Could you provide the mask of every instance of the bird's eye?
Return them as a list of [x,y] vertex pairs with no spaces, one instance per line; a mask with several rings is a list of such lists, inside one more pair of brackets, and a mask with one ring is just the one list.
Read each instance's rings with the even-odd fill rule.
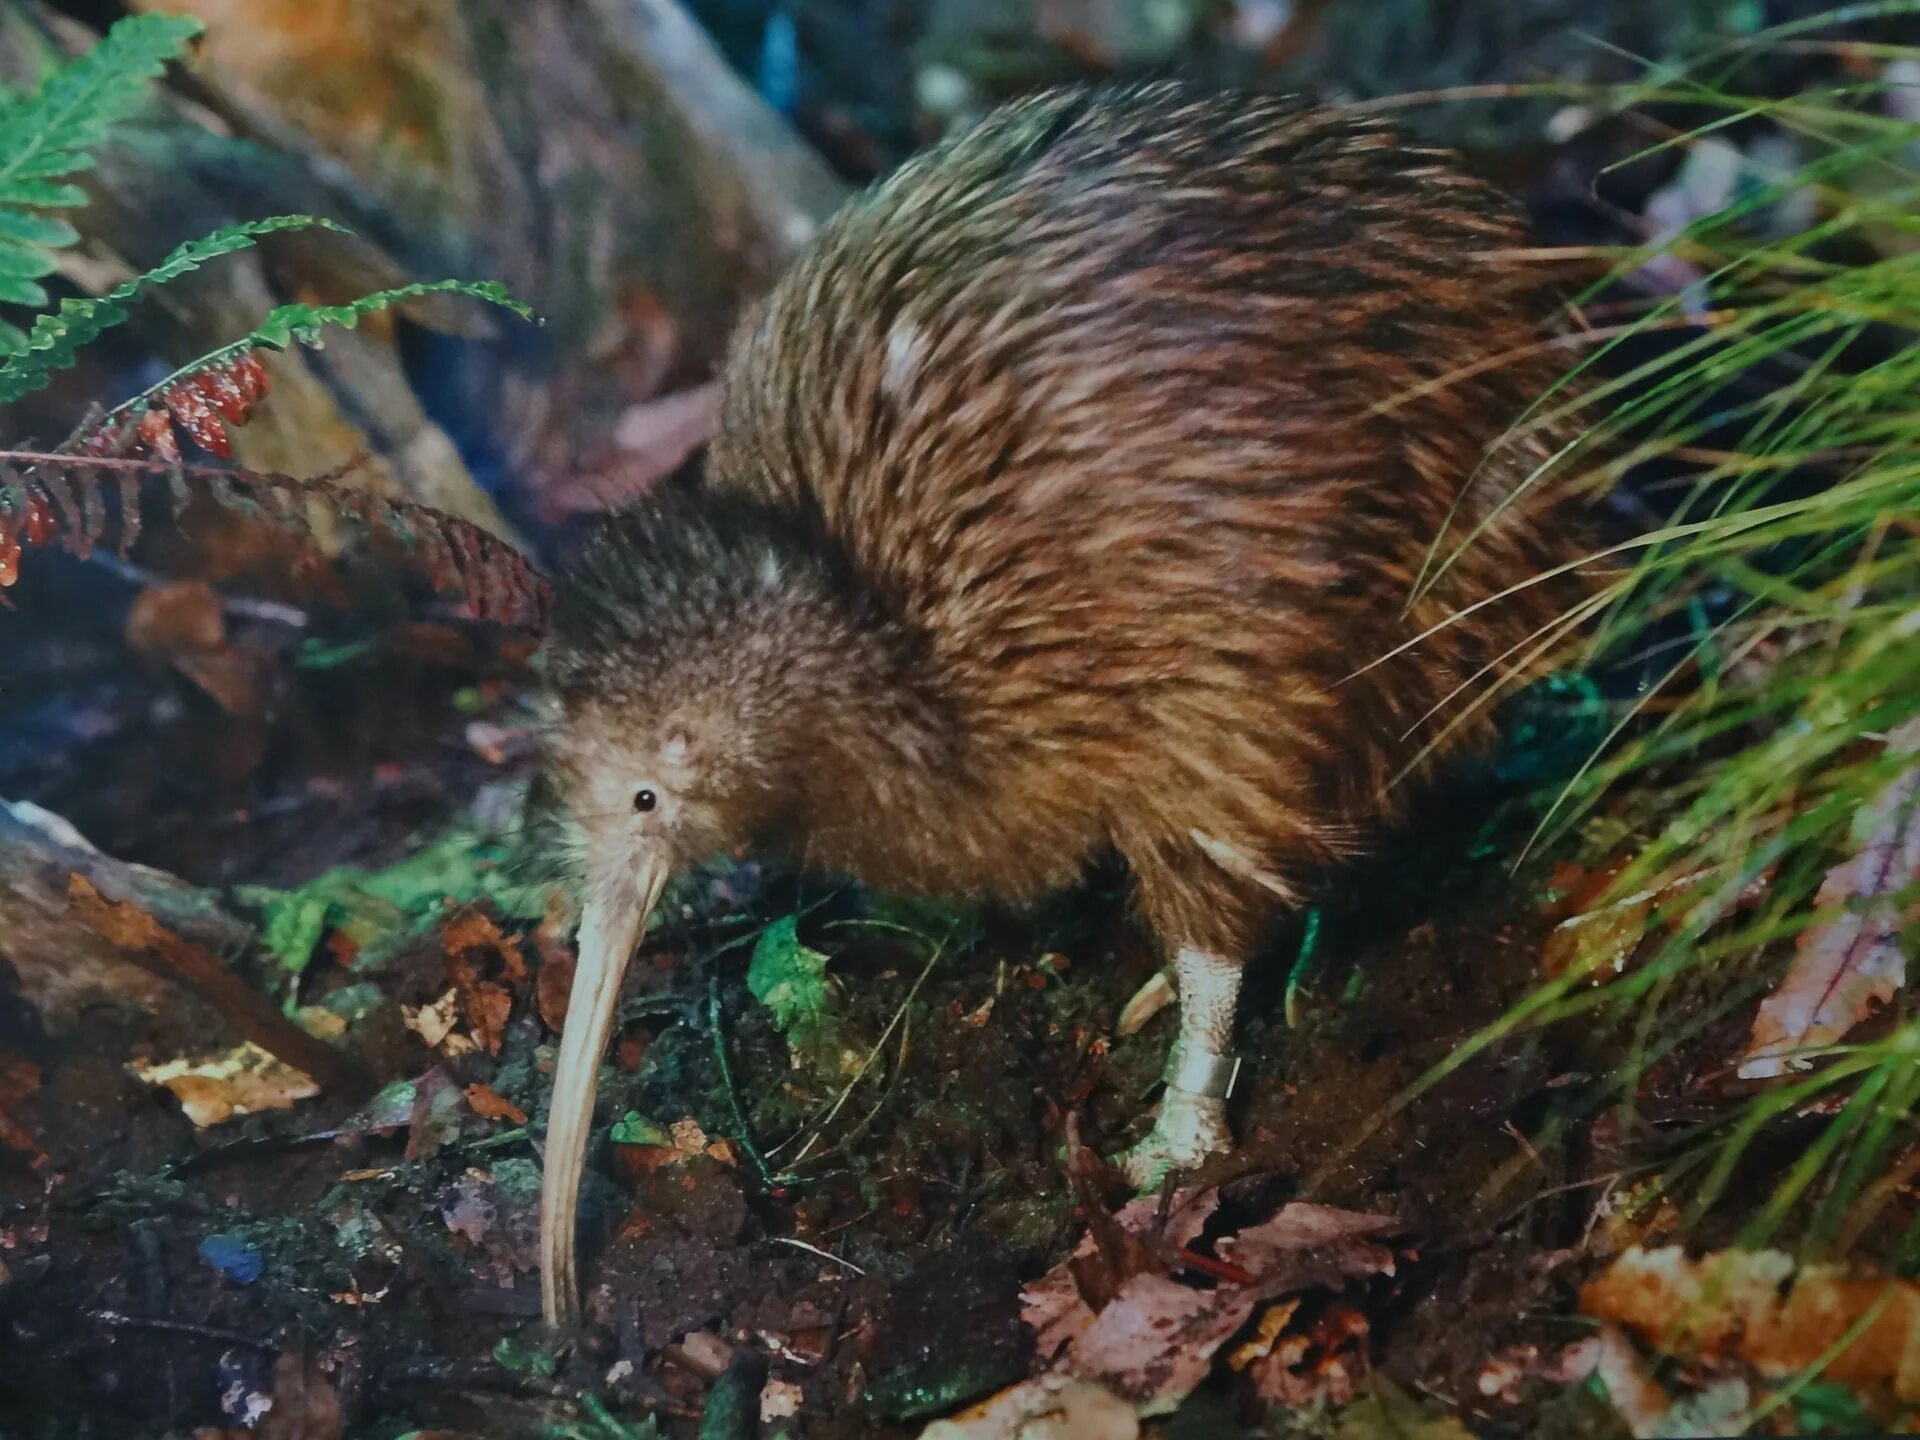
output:
[[634,810],[639,813],[647,813],[653,811],[657,804],[657,795],[651,788],[642,788],[636,792],[634,799]]

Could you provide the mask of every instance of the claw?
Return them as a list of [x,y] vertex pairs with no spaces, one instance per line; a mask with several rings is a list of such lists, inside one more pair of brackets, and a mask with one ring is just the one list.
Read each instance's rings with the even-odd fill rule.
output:
[[1223,1098],[1199,1095],[1170,1086],[1165,1092],[1153,1130],[1139,1144],[1115,1157],[1115,1165],[1132,1185],[1143,1191],[1157,1187],[1171,1171],[1194,1169],[1212,1156],[1229,1152],[1234,1145]]

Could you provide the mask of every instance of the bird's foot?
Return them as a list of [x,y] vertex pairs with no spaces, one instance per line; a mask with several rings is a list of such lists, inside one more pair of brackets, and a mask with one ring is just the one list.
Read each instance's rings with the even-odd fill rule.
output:
[[1169,1085],[1165,1091],[1153,1130],[1141,1143],[1115,1157],[1115,1164],[1129,1182],[1142,1191],[1157,1187],[1170,1172],[1195,1168],[1212,1156],[1229,1152],[1233,1146],[1233,1137],[1227,1120],[1224,1096],[1199,1094]]

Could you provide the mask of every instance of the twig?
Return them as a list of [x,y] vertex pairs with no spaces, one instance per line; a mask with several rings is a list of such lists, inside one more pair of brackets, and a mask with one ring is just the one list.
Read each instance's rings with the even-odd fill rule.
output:
[[[298,607],[280,602],[235,595],[218,594],[216,598],[227,613],[243,618],[299,629],[307,628],[311,622],[310,613]],[[95,550],[89,557],[89,562],[128,583],[145,588],[154,588],[168,583],[166,578],[147,568],[122,559],[105,550]]]
[[868,1272],[855,1264],[826,1250],[794,1237],[776,1236],[771,1238],[773,1242],[801,1250],[838,1265],[857,1275],[865,1278]]
[[134,1316],[111,1310],[94,1309],[81,1312],[89,1319],[113,1328],[143,1329],[184,1335],[228,1345],[235,1345],[271,1353],[277,1348],[274,1344],[259,1337],[194,1322],[158,1317]]

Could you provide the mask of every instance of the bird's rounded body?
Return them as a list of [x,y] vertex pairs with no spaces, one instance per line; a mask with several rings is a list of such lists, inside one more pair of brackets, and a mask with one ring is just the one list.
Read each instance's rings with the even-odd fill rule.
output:
[[561,587],[550,670],[565,714],[552,744],[553,776],[578,821],[591,889],[617,887],[638,854],[681,862],[747,842],[888,890],[1023,898],[1070,880],[1108,846],[1130,862],[1143,913],[1209,1000],[1187,1026],[1189,1077],[1218,1078],[1220,1004],[1264,920],[1395,810],[1393,777],[1484,733],[1475,682],[1522,664],[1565,596],[1526,583],[1578,554],[1566,506],[1532,479],[1553,453],[1545,435],[1496,444],[1558,375],[1542,344],[1548,309],[1511,208],[1438,154],[1405,147],[1384,125],[1285,99],[1205,96],[1162,84],[1119,91],[1057,91],[1003,109],[907,165],[836,215],[735,336],[704,482],[612,517]]
[[[1571,531],[1548,506],[1523,501],[1499,516],[1418,604],[1407,604],[1430,553],[1443,557],[1548,457],[1544,441],[1488,451],[1554,376],[1544,360],[1515,359],[1446,385],[1449,376],[1538,342],[1543,316],[1532,271],[1504,257],[1521,232],[1492,191],[1378,126],[1289,100],[1205,97],[1161,85],[1132,91],[1054,93],[1011,107],[911,163],[837,216],[736,337],[707,485],[759,520],[690,516],[671,504],[640,528],[735,524],[704,564],[737,570],[827,567],[911,701],[882,736],[807,698],[836,684],[837,641],[774,628],[791,666],[790,722],[818,742],[797,782],[807,796],[755,838],[886,889],[1024,897],[1073,878],[1093,851],[1112,843],[1134,864],[1147,917],[1171,940],[1237,951],[1272,900],[1351,848],[1393,805],[1387,781],[1459,711],[1435,707],[1551,617],[1550,591],[1516,596],[1436,630],[1450,616],[1573,554]],[[671,601],[633,571],[658,562],[614,537],[599,561],[600,589],[658,609],[661,690],[676,690],[674,652],[705,644],[720,670],[756,622],[743,611],[732,634],[679,635]],[[1353,674],[1428,631],[1408,652]],[[670,532],[645,547],[670,556]]]

